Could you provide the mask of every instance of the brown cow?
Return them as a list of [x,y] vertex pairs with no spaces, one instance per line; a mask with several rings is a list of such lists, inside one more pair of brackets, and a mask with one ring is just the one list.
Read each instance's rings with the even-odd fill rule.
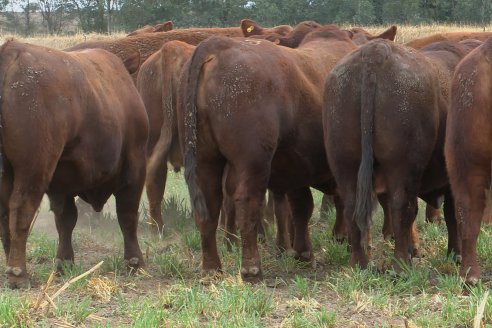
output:
[[[59,269],[64,261],[73,262],[74,256],[71,238],[78,217],[73,198],[78,195],[99,212],[112,193],[116,199],[116,209],[124,240],[124,258],[132,268],[144,265],[137,238],[138,208],[145,177],[145,162],[148,133],[148,120],[143,103],[128,73],[120,60],[114,55],[100,49],[67,53],[43,47],[9,41],[0,47],[1,105],[1,154],[2,172],[0,188],[0,233],[7,259],[7,277],[11,287],[26,287],[29,283],[25,261],[26,243],[31,222],[44,194],[48,194],[59,234],[59,243],[56,259]],[[138,56],[133,62],[127,61],[127,68],[131,71],[138,67]]]
[[254,21],[249,19],[243,19],[240,23],[240,27],[244,36],[247,37],[253,36],[262,35],[274,34],[282,36],[286,35],[294,29],[288,25],[281,25],[270,28],[265,28],[260,25]]
[[172,21],[168,21],[164,23],[157,24],[154,26],[150,25],[146,25],[128,34],[127,36],[132,36],[140,34],[148,33],[165,32],[169,31],[173,29],[173,23]]
[[[179,148],[176,117],[176,109],[177,89],[184,64],[190,59],[195,47],[180,41],[171,41],[164,44],[162,48],[154,54],[142,65],[137,78],[137,87],[144,102],[149,117],[150,127],[148,150],[149,157],[147,168],[146,190],[149,201],[149,210],[153,225],[158,231],[162,232],[164,222],[162,218],[161,205],[164,193],[167,174],[167,161],[177,170],[182,166],[182,156]],[[226,220],[226,237],[234,242],[235,221],[232,214],[234,210],[233,203],[224,200],[223,212],[228,214],[229,220]],[[277,229],[278,233],[277,244],[282,248],[287,249],[289,244],[287,243],[288,231]],[[281,203],[276,206],[278,222],[281,215],[279,211],[283,211]]]
[[[176,91],[184,63],[190,58],[195,46],[179,41],[171,41],[164,44],[161,49],[148,58],[142,66],[137,78],[137,85],[148,112],[150,123],[149,152],[150,158],[148,164],[146,185],[150,215],[158,230],[162,231],[163,221],[161,211],[161,204],[164,193],[167,174],[167,161],[169,160],[177,171],[182,165],[182,158],[178,144],[177,130],[175,112],[177,95]],[[275,27],[270,29],[258,28],[248,33],[269,33],[279,28]],[[242,20],[241,27],[255,23],[250,20]]]
[[436,42],[445,41],[452,41],[456,42],[463,41],[468,39],[472,39],[480,41],[484,41],[492,37],[492,32],[449,32],[447,33],[441,33],[435,34],[420,38],[409,41],[404,45],[411,47],[415,49],[420,49],[428,45]]
[[365,267],[368,262],[366,251],[375,193],[385,193],[383,202],[389,213],[389,226],[395,235],[395,258],[408,261],[409,253],[414,253],[417,246],[416,231],[412,229],[417,210],[417,195],[436,207],[439,195],[445,194],[445,216],[448,229],[448,252],[461,253],[454,216],[452,198],[449,191],[443,152],[446,115],[452,74],[455,66],[470,50],[468,46],[457,43],[445,42],[431,46],[421,52],[383,40],[377,40],[363,46],[344,58],[328,76],[325,87],[323,122],[327,157],[338,186],[338,191],[344,205],[344,218],[350,223],[351,264]]
[[[163,32],[138,34],[136,35],[113,40],[93,41],[83,42],[64,50],[69,51],[96,48],[104,49],[115,54],[124,61],[129,58],[132,58],[139,54],[141,59],[141,63],[145,62],[151,55],[159,50],[166,42],[174,40],[185,42],[192,45],[196,45],[213,35],[219,35],[231,37],[242,37],[243,33],[240,27],[230,27],[226,28],[201,28],[179,29]],[[260,33],[268,33],[270,29],[262,29]],[[136,78],[136,72],[133,78]],[[275,31],[275,27],[271,29]]]
[[149,201],[149,208],[150,216],[160,231],[162,230],[163,222],[161,211],[161,204],[164,193],[167,174],[167,162],[169,161],[175,170],[179,170],[183,161],[179,145],[176,118],[176,109],[177,90],[183,66],[193,53],[195,46],[179,41],[171,41],[164,44],[160,50],[155,53],[142,65],[137,78],[137,87],[144,103],[148,114],[150,125],[148,149],[149,158],[147,168],[146,190]]
[[447,124],[445,153],[452,190],[455,198],[456,215],[462,242],[462,261],[459,275],[466,277],[466,282],[475,283],[480,279],[480,269],[477,259],[477,239],[480,231],[480,227],[486,204],[490,199],[486,194],[490,195],[492,148],[492,129],[490,125],[492,121],[492,55],[492,40],[490,39],[480,47],[476,49],[463,59],[456,69],[452,84],[452,93],[451,104]]
[[257,223],[267,187],[279,194],[287,194],[293,215],[295,232],[293,247],[298,258],[309,261],[313,259],[308,228],[308,223],[313,207],[310,185],[324,191],[331,179],[324,152],[321,121],[322,87],[325,77],[338,60],[356,47],[347,32],[332,27],[314,32],[308,35],[297,49],[276,46],[270,42],[258,40],[236,40],[220,37],[212,37],[198,46],[183,76],[178,101],[178,122],[180,142],[184,151],[185,173],[197,225],[200,231],[203,257],[202,267],[204,271],[217,270],[222,266],[218,255],[215,235],[222,198],[221,180],[225,165],[229,165],[235,181],[226,180],[227,187],[233,190],[237,221],[241,232],[243,250],[241,274],[244,280],[253,281],[260,279],[262,275],[256,239]]

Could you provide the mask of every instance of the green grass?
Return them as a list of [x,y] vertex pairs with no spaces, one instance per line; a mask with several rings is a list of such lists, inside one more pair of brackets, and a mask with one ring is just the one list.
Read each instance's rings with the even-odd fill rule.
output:
[[[45,283],[52,270],[57,242],[46,235],[35,231],[29,239],[27,256],[29,270],[35,283],[31,291],[17,293],[5,289],[0,292],[0,326],[52,326],[59,322],[82,326],[115,327],[125,326],[140,327],[164,326],[197,327],[336,327],[365,325],[375,327],[403,326],[405,319],[411,326],[426,327],[458,327],[471,326],[479,304],[490,287],[490,275],[492,271],[492,231],[490,227],[483,227],[478,244],[481,264],[485,279],[476,287],[466,286],[458,276],[458,266],[446,256],[447,234],[444,224],[425,224],[423,203],[417,218],[422,256],[398,274],[391,270],[394,242],[381,240],[382,210],[376,212],[372,231],[373,239],[373,255],[369,270],[352,269],[348,265],[350,255],[347,244],[339,244],[332,239],[331,231],[335,218],[333,211],[320,218],[321,193],[314,192],[315,208],[310,224],[313,247],[317,263],[315,267],[279,253],[274,242],[275,226],[267,227],[267,241],[259,244],[265,283],[251,285],[240,281],[241,248],[234,247],[230,252],[223,242],[223,234],[220,230],[217,235],[223,271],[218,277],[202,277],[200,270],[201,258],[201,240],[191,215],[186,187],[180,174],[169,172],[168,187],[162,209],[166,227],[160,236],[151,235],[144,220],[146,213],[145,205],[141,210],[140,244],[147,264],[145,271],[129,274],[123,260],[123,240],[114,214],[106,214],[101,219],[92,221],[90,230],[76,230],[74,234],[75,265],[65,267],[65,274],[56,278],[48,292],[50,296],[67,281],[86,271],[100,261],[105,260],[101,269],[73,284],[54,301],[58,307],[42,313],[30,309],[28,305],[39,295],[39,287]],[[103,293],[105,287],[101,285],[100,290],[88,287],[89,280],[98,276],[106,277],[116,285],[105,303],[96,293]],[[482,322],[486,326],[492,324],[492,297],[488,297]]]
[[28,304],[25,299],[18,293],[14,291],[0,290],[0,327],[30,327],[32,323],[29,316],[28,308]]

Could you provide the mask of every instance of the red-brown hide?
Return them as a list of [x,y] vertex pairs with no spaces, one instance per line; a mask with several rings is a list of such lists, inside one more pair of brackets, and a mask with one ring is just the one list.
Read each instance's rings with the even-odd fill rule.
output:
[[7,278],[12,287],[25,287],[29,283],[25,259],[26,244],[30,225],[44,193],[48,193],[60,240],[56,257],[57,264],[61,267],[61,262],[74,260],[71,238],[77,218],[74,197],[79,196],[99,212],[112,193],[116,198],[116,209],[124,240],[124,257],[133,268],[144,264],[137,238],[138,208],[145,177],[145,162],[148,133],[148,120],[143,103],[127,71],[119,59],[112,54],[100,49],[67,53],[43,47],[9,41],[0,48],[1,136],[2,173],[0,187],[0,233],[7,258]]

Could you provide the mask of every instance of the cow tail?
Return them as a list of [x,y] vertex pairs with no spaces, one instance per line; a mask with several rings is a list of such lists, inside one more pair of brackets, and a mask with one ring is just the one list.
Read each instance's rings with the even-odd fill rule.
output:
[[[378,67],[384,62],[384,52],[374,51],[374,48],[378,49],[381,42],[377,41],[367,45],[361,49],[363,70],[362,70],[361,103],[361,161],[358,172],[357,180],[356,199],[354,215],[354,219],[361,232],[361,244],[364,249],[367,249],[368,245],[369,230],[372,222],[372,216],[375,205],[376,198],[373,185],[374,158],[373,149],[375,102],[377,87],[377,73]],[[382,45],[387,46],[383,43]]]
[[206,204],[205,197],[197,182],[197,162],[196,158],[197,146],[197,130],[198,126],[197,97],[199,82],[203,66],[209,59],[211,54],[219,49],[213,47],[219,37],[212,37],[197,46],[189,62],[187,78],[182,82],[186,84],[184,99],[184,147],[183,152],[184,156],[185,178],[188,187],[192,208],[196,215],[205,219],[209,219],[208,210]]

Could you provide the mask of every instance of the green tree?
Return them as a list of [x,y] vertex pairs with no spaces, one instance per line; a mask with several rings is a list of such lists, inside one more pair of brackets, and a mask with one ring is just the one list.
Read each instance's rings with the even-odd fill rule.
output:
[[407,0],[403,1],[397,0],[385,0],[382,6],[382,17],[384,23],[398,23],[413,24],[422,23],[426,20],[421,10],[420,4],[420,0]]

